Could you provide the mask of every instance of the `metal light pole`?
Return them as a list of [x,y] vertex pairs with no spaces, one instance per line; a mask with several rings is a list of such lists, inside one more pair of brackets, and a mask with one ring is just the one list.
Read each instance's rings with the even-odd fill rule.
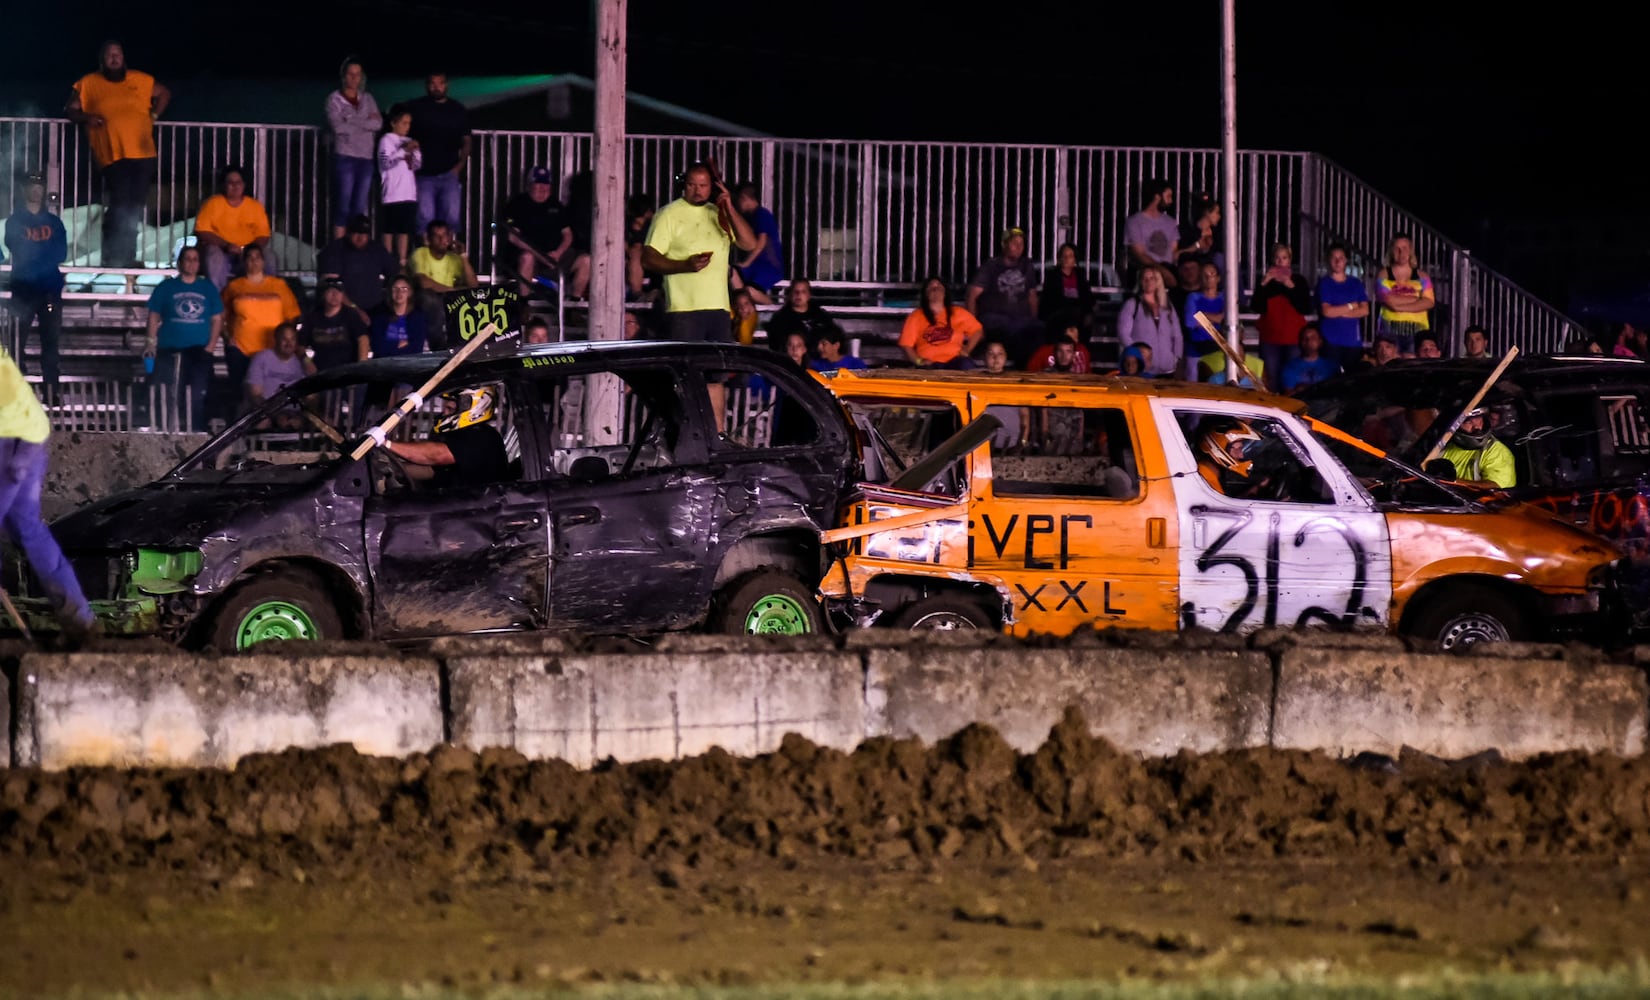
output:
[[[1223,286],[1225,291],[1225,334],[1235,353],[1240,356],[1245,354],[1241,331],[1238,272],[1239,264],[1238,168],[1236,134],[1236,65],[1235,0],[1222,0],[1222,196],[1223,248],[1226,264]],[[1235,386],[1239,375],[1236,363],[1229,357],[1227,367],[1227,383]]]

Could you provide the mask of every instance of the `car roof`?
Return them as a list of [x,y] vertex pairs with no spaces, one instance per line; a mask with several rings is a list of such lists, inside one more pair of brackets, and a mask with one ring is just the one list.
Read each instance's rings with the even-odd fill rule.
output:
[[[769,349],[735,344],[632,340],[628,341],[571,341],[552,344],[518,345],[514,352],[466,360],[456,374],[460,377],[501,377],[522,368],[523,358],[560,358],[568,365],[584,361],[602,364],[630,361],[742,360],[791,365],[790,359]],[[453,356],[451,351],[369,359],[329,368],[303,381],[300,386],[307,392],[365,381],[394,381],[417,385],[429,379]]]
[[1057,373],[1008,373],[995,375],[981,371],[963,371],[908,368],[881,368],[863,370],[841,369],[822,376],[833,391],[843,395],[855,394],[856,384],[935,386],[953,385],[961,389],[1031,386],[1080,387],[1107,395],[1152,397],[1203,402],[1235,402],[1266,405],[1294,413],[1304,412],[1305,406],[1300,400],[1250,389],[1166,379],[1108,375]]
[[[1650,380],[1650,367],[1639,359],[1588,356],[1539,355],[1516,357],[1496,385],[1504,392],[1510,386],[1534,388],[1541,386],[1640,383]],[[1419,380],[1433,385],[1454,383],[1471,384],[1474,389],[1486,380],[1500,360],[1491,359],[1398,359],[1378,368],[1344,374],[1302,389],[1301,397],[1305,399],[1333,398],[1350,390],[1357,391],[1390,383],[1412,386]]]

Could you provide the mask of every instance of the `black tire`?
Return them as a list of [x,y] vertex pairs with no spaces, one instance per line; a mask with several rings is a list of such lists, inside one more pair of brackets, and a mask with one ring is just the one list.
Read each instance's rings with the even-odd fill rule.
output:
[[221,651],[232,652],[257,642],[285,639],[331,640],[345,637],[337,606],[324,585],[311,573],[292,567],[283,567],[250,577],[237,584],[216,608],[208,625],[208,645]]
[[1000,627],[992,615],[978,602],[970,598],[953,594],[939,594],[918,601],[902,609],[893,621],[893,627],[912,630],[978,630],[995,631]]
[[1409,633],[1446,651],[1466,648],[1478,642],[1493,641],[1524,641],[1530,634],[1529,615],[1516,601],[1503,594],[1479,586],[1466,586],[1454,592],[1440,593],[1424,598],[1428,605],[1416,611]]
[[747,574],[732,581],[718,593],[709,623],[711,631],[726,634],[809,634],[821,632],[824,626],[823,612],[813,590],[790,573],[770,568]]

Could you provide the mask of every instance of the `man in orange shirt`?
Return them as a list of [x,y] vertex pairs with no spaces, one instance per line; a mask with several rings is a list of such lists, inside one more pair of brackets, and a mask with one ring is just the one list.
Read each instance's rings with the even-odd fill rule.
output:
[[122,43],[111,39],[100,46],[99,70],[77,80],[64,111],[67,118],[85,126],[87,137],[100,172],[106,204],[102,228],[102,264],[107,267],[137,266],[137,238],[155,171],[157,153],[152,126],[172,99],[169,91],[148,74],[126,68]]
[[203,201],[195,222],[196,242],[202,247],[206,275],[221,292],[231,277],[242,272],[241,259],[244,248],[256,245],[264,250],[266,273],[278,274],[278,263],[268,246],[271,236],[271,228],[267,213],[261,203],[247,193],[248,186],[244,170],[237,166],[228,166],[221,173],[220,192]]

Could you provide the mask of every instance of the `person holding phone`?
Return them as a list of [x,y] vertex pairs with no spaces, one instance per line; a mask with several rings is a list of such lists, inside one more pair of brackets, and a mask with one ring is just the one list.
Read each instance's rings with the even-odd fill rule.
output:
[[[660,209],[654,216],[641,251],[643,268],[663,276],[666,305],[667,340],[728,342],[733,338],[729,290],[730,249],[733,245],[748,253],[757,246],[757,239],[745,217],[735,210],[730,193],[708,164],[699,161],[686,169],[679,198]],[[723,413],[722,386],[711,386],[711,402],[720,427]]]

